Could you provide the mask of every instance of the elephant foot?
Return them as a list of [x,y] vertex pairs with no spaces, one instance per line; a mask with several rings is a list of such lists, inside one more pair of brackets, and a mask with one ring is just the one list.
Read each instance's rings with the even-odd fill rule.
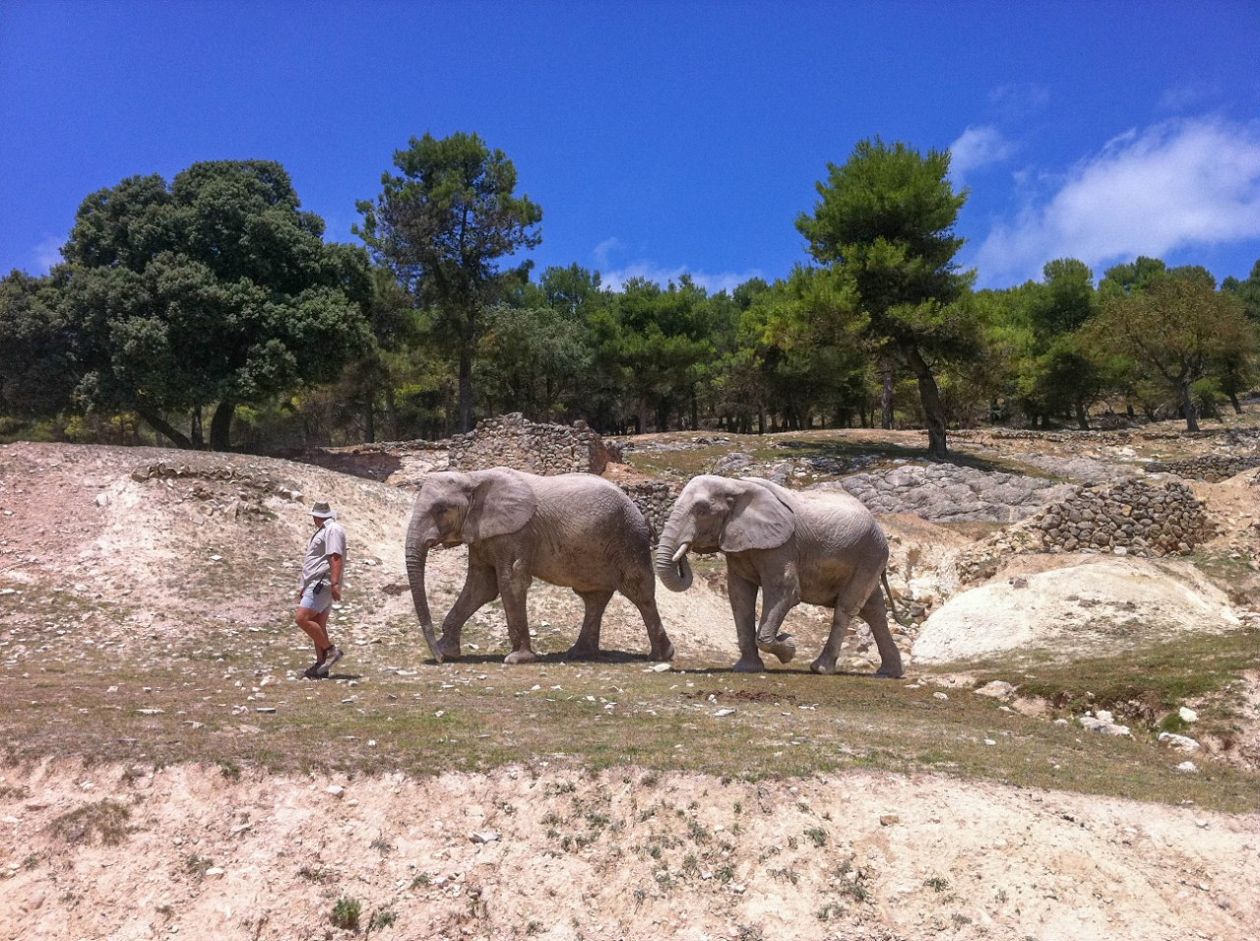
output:
[[810,665],[811,672],[822,675],[831,675],[837,673],[837,666],[835,658],[829,659],[819,656]]
[[733,672],[744,673],[748,673],[765,672],[765,667],[759,656],[754,654],[741,657],[732,668]]
[[525,648],[513,651],[506,656],[504,662],[507,664],[518,664],[532,662],[537,660],[537,656],[531,649]]
[[767,642],[758,641],[757,646],[761,651],[772,654],[778,658],[781,663],[788,663],[793,659],[796,653],[796,648],[794,640],[790,634],[780,633],[773,641]]
[[449,639],[444,636],[438,640],[438,651],[445,660],[449,660],[458,659],[461,654],[461,646],[459,641],[454,639]]
[[880,668],[875,674],[878,677],[894,679],[900,679],[904,677],[904,671],[900,663],[894,664],[882,664]]
[[666,640],[663,645],[653,645],[649,657],[652,661],[663,662],[669,662],[673,660],[675,655],[675,649],[673,643]]
[[598,658],[599,654],[598,648],[575,644],[564,654],[564,659],[569,660],[593,660]]

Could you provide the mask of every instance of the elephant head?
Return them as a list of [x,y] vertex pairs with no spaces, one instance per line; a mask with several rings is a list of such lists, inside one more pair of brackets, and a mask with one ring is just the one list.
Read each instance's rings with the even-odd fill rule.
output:
[[406,537],[406,566],[413,600],[427,644],[439,663],[443,660],[435,634],[426,594],[425,571],[428,550],[437,545],[473,544],[482,540],[519,531],[531,520],[538,506],[534,492],[522,476],[506,467],[481,471],[433,473],[425,478],[418,493]]
[[686,557],[689,551],[734,553],[757,549],[772,549],[782,545],[793,535],[795,524],[793,510],[769,483],[751,479],[736,479],[712,475],[703,475],[692,479],[679,496],[662,531],[654,559],[656,572],[665,586],[674,591],[686,591],[692,583],[692,572]]

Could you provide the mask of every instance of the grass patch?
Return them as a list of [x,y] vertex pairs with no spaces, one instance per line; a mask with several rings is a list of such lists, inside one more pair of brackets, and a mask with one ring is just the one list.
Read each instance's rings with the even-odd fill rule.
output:
[[333,926],[340,929],[358,932],[360,928],[361,911],[362,907],[358,900],[350,897],[342,896],[336,902],[330,915],[330,921]]
[[107,799],[87,804],[59,816],[50,823],[48,829],[53,837],[73,846],[98,844],[112,846],[122,843],[130,832],[128,825],[131,814],[130,808],[116,801]]
[[[1149,737],[1127,742],[1000,710],[995,700],[962,694],[935,701],[930,684],[917,689],[864,675],[816,676],[797,663],[756,676],[734,674],[705,662],[678,662],[684,672],[650,673],[636,657],[591,664],[544,663],[510,668],[487,658],[425,666],[423,644],[356,646],[357,685],[280,680],[266,689],[276,714],[257,715],[240,671],[276,668],[292,656],[262,631],[241,636],[229,663],[206,669],[203,661],[178,651],[157,661],[109,661],[106,653],[71,650],[63,661],[48,655],[38,668],[0,665],[8,705],[0,716],[0,739],[9,762],[35,762],[50,756],[151,767],[191,762],[274,773],[356,774],[476,772],[545,760],[564,777],[547,785],[551,796],[570,794],[576,775],[631,768],[640,786],[650,791],[666,770],[696,771],[727,782],[790,778],[859,768],[913,773],[923,771],[1015,784],[1239,811],[1255,810],[1260,801],[1260,775],[1214,762],[1199,775],[1176,774],[1167,752]],[[1184,637],[1145,651],[1063,664],[1029,658],[967,666],[980,681],[1003,678],[1073,714],[1099,707],[1148,715],[1152,726],[1188,699],[1218,696],[1244,671],[1260,668],[1260,644],[1254,631],[1212,637]],[[608,828],[599,813],[573,808],[584,834],[560,810],[546,822],[574,847]],[[1200,709],[1200,731],[1235,721],[1215,707]],[[737,714],[714,721],[706,694],[738,704]],[[700,846],[712,832],[683,823],[689,842]],[[141,705],[163,711],[138,717]]]

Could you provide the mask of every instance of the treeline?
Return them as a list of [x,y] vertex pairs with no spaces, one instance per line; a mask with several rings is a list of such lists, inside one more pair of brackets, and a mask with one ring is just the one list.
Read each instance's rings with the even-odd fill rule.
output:
[[110,441],[162,440],[183,447],[270,449],[288,446],[441,436],[472,427],[476,416],[518,410],[537,420],[584,420],[607,434],[710,426],[745,433],[827,426],[926,426],[932,453],[945,455],[949,427],[980,422],[1087,426],[1102,410],[1184,419],[1188,428],[1238,401],[1257,381],[1260,260],[1247,278],[1217,285],[1208,271],[1144,258],[1096,274],[1073,258],[1051,261],[1041,280],[1005,290],[973,290],[974,273],[960,269],[954,224],[965,197],[948,180],[949,154],[864,140],[843,165],[830,165],[813,208],[795,220],[810,253],[786,278],[711,294],[686,277],[665,286],[637,279],[612,292],[578,264],[534,273],[522,254],[539,244],[542,209],[518,190],[512,161],[474,135],[414,139],[396,157],[377,197],[360,203],[359,246],[326,243],[322,219],[302,209],[287,173],[275,162],[198,163],[173,178],[134,177],[85,198],[59,264],[44,278],[15,271],[0,282],[0,435]]

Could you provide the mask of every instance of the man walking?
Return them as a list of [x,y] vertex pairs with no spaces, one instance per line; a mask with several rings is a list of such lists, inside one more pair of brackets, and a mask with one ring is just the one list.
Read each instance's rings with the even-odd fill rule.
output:
[[314,642],[317,660],[303,674],[306,678],[316,679],[328,676],[332,667],[343,657],[343,651],[328,640],[327,623],[332,602],[341,600],[341,589],[346,553],[346,537],[344,529],[336,521],[336,514],[327,502],[316,502],[310,512],[316,529],[309,541],[301,572],[298,595],[299,603],[295,617],[296,623]]

